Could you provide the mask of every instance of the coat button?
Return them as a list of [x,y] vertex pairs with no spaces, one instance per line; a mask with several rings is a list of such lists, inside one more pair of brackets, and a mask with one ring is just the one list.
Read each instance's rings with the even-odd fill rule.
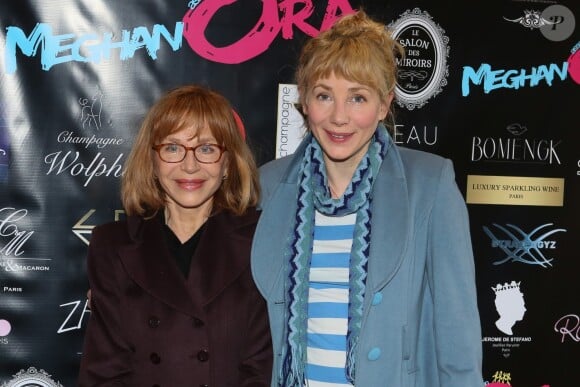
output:
[[154,364],[158,364],[162,361],[161,360],[160,356],[156,353],[151,353],[150,356],[150,361]]
[[148,325],[152,328],[157,328],[160,324],[160,319],[155,316],[151,316],[148,321]]
[[193,318],[193,326],[197,328],[204,326],[204,322],[198,318]]
[[200,350],[197,354],[197,357],[199,361],[204,362],[208,361],[209,357],[209,353],[206,349],[202,349],[204,350]]
[[383,298],[383,294],[380,292],[378,292],[374,294],[372,301],[372,305],[375,306],[381,303]]
[[138,297],[142,293],[141,289],[138,285],[134,284],[130,284],[125,290],[125,294],[129,297]]
[[378,347],[374,347],[369,351],[367,356],[368,360],[373,361],[378,360],[381,355],[381,351]]

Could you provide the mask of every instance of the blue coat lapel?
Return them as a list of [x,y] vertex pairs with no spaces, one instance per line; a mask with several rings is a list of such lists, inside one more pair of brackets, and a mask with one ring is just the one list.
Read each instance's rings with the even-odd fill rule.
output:
[[409,239],[411,220],[409,205],[409,197],[407,189],[407,184],[398,150],[391,144],[385,159],[382,165],[373,190],[371,241],[367,285],[367,289],[376,290],[385,286],[395,275],[402,263]]

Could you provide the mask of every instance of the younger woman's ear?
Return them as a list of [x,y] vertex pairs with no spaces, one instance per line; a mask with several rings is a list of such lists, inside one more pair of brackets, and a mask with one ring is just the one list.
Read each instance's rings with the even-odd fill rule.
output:
[[394,92],[391,92],[386,96],[385,101],[382,102],[380,110],[380,120],[383,121],[387,116],[390,110],[391,105],[394,97]]

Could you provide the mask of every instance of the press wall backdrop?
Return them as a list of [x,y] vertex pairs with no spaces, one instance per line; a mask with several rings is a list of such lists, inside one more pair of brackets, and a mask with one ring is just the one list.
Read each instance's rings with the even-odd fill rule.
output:
[[248,140],[260,164],[292,153],[303,132],[301,119],[291,103],[297,99],[293,76],[297,54],[304,40],[331,26],[338,16],[362,7],[390,28],[406,50],[397,88],[395,140],[399,145],[439,154],[454,161],[457,181],[468,205],[476,266],[478,295],[483,331],[484,383],[490,386],[537,387],[574,387],[580,385],[580,306],[579,255],[580,225],[580,64],[579,3],[575,0],[464,1],[246,0],[21,0],[0,2],[0,386],[74,386],[81,356],[83,334],[90,313],[86,303],[87,280],[85,258],[93,226],[123,217],[118,192],[123,166],[139,124],[149,106],[166,90],[187,83],[205,84],[227,96],[243,120]]

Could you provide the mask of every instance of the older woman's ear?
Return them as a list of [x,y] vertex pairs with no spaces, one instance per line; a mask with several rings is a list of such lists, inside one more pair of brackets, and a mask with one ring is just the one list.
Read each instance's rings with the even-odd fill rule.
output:
[[86,294],[88,307],[90,310],[91,306],[91,289],[88,289],[87,293]]

